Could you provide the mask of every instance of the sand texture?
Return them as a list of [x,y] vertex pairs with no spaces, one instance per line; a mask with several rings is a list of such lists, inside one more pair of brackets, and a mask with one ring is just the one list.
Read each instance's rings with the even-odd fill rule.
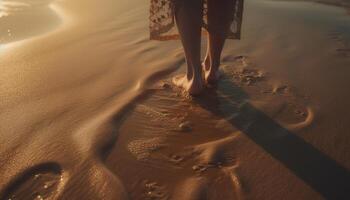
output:
[[[246,1],[241,41],[231,40],[227,42],[223,54],[221,70],[223,76],[217,85],[209,86],[200,97],[191,97],[172,84],[171,78],[185,72],[185,58],[179,41],[162,42],[149,40],[148,24],[149,6],[147,1],[125,0],[0,0],[0,199],[13,200],[47,199],[160,200],[243,200],[247,199],[266,200],[284,199],[289,200],[350,199],[350,153],[349,149],[350,107],[350,94],[347,88],[350,84],[350,19],[347,0],[334,2],[255,0]],[[203,53],[207,43],[203,37]]]

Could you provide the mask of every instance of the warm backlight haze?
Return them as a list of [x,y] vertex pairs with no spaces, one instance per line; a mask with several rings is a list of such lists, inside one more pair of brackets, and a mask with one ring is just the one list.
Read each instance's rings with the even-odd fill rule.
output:
[[[149,39],[149,1],[139,0],[0,0],[0,199],[113,199],[136,199],[221,200],[226,199],[287,200],[350,199],[350,150],[350,107],[350,18],[348,1],[303,1],[245,0],[241,40],[228,40],[222,53],[221,78],[215,87],[208,88],[198,97],[190,97],[172,83],[172,77],[184,73],[187,65],[180,40],[162,42]],[[207,43],[203,34],[202,57]]]

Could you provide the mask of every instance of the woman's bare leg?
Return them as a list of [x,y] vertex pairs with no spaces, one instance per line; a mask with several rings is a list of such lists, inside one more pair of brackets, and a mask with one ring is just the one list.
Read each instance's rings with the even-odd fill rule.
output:
[[209,27],[207,54],[204,63],[205,79],[207,83],[211,84],[215,83],[219,79],[220,75],[218,70],[221,62],[221,55],[225,42],[227,36],[227,32],[229,29],[231,24],[232,18],[233,12],[232,14],[234,4],[234,0],[208,0],[208,29]]
[[174,83],[178,86],[182,87],[186,90],[192,95],[198,95],[203,90],[204,86],[202,75],[200,56],[201,42],[201,35],[202,19],[203,15],[202,11],[203,5],[203,0],[184,0],[176,9],[175,17],[185,54],[187,63],[187,73],[185,76],[174,78]]

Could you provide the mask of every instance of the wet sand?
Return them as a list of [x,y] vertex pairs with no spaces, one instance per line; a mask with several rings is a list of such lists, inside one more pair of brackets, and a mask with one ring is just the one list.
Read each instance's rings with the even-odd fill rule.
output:
[[[350,57],[350,18],[344,5],[332,6],[310,2],[284,2],[250,0],[246,1],[242,41],[228,41],[224,51],[222,67],[224,76],[217,86],[210,88],[199,98],[190,98],[171,84],[171,77],[184,72],[185,62],[179,41],[162,42],[148,41],[148,4],[133,0],[35,1],[22,0],[17,2],[0,1],[0,110],[0,199],[216,199],[349,199],[350,139],[347,133],[349,128],[350,95],[347,91]],[[32,28],[24,28],[28,21],[35,21]]]

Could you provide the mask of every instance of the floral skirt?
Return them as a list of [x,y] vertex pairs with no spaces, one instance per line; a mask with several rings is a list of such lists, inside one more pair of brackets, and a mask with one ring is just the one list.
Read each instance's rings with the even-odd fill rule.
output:
[[[182,0],[151,0],[150,11],[150,39],[155,40],[162,40],[160,41],[169,40],[174,40],[179,39],[179,35],[175,25],[175,8],[174,4],[175,4]],[[234,6],[232,12],[232,20],[231,24],[230,29],[227,36],[228,39],[241,39],[241,30],[243,11],[244,0],[231,0],[234,1]],[[208,30],[207,21],[207,0],[204,0],[203,11],[203,23],[202,27]]]

